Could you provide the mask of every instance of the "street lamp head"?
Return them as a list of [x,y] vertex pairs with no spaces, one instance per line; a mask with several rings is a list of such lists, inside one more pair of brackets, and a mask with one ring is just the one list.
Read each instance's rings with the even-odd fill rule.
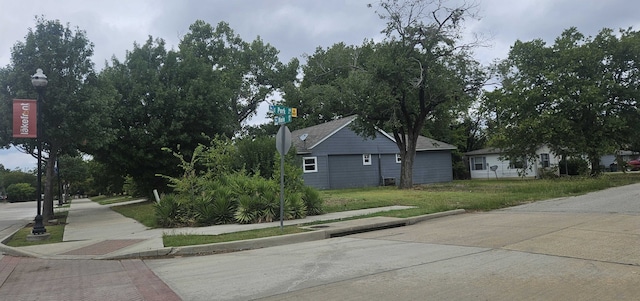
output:
[[31,76],[31,80],[33,87],[37,89],[41,89],[47,86],[48,80],[47,81],[47,76],[44,74],[42,69],[38,68],[35,74]]

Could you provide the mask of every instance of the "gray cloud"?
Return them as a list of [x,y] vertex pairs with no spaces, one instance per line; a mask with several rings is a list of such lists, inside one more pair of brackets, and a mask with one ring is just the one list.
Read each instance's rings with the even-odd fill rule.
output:
[[[32,2],[0,0],[0,67],[9,64],[11,47],[18,41],[23,41],[29,27],[34,27],[34,15],[43,15],[48,19],[56,19],[86,31],[89,38],[95,45],[94,63],[99,70],[113,55],[122,60],[127,50],[131,50],[134,42],[144,43],[149,35],[164,39],[169,47],[176,47],[180,39],[188,30],[189,25],[199,19],[214,25],[222,21],[228,22],[237,34],[247,41],[251,41],[258,36],[278,49],[282,60],[287,61],[294,57],[302,58],[303,53],[312,54],[317,46],[328,47],[339,42],[360,45],[366,38],[380,40],[384,23],[367,4],[378,0],[180,0],[121,0],[103,1],[65,0]],[[640,28],[640,1],[614,0],[478,0],[480,21],[470,20],[467,26],[467,33],[481,33],[494,38],[488,43],[493,46],[478,48],[475,52],[479,60],[486,64],[497,58],[505,58],[511,45],[518,39],[526,41],[540,38],[550,43],[566,29],[573,26],[586,35],[595,35],[604,27],[615,29],[629,27]],[[0,154],[1,164],[7,164],[7,159]]]
[[[300,58],[305,53],[313,53],[316,47],[329,47],[335,43],[360,44],[366,39],[382,39],[380,32],[385,24],[367,4],[376,0],[318,0],[314,1],[282,0],[263,0],[207,1],[197,0],[175,1],[168,0],[148,1],[97,1],[62,0],[39,2],[35,5],[5,0],[0,15],[0,66],[9,63],[11,46],[17,41],[21,41],[29,28],[34,25],[34,15],[44,15],[49,19],[57,19],[87,31],[89,38],[95,45],[95,60],[98,70],[113,54],[122,60],[126,51],[131,49],[134,42],[143,43],[149,35],[164,39],[170,47],[176,47],[181,37],[195,20],[201,19],[215,26],[218,22],[225,21],[245,40],[253,40],[258,36],[281,51],[280,58],[286,61],[294,57]],[[478,2],[481,20],[468,22],[468,31],[492,36],[490,43],[493,47],[476,50],[480,60],[486,63],[495,58],[505,58],[509,48],[517,39],[526,40],[541,38],[550,43],[565,29],[574,26],[587,35],[594,35],[605,26],[614,29],[640,26],[640,19],[636,16],[640,8],[640,2],[624,0],[519,0],[483,0]]]

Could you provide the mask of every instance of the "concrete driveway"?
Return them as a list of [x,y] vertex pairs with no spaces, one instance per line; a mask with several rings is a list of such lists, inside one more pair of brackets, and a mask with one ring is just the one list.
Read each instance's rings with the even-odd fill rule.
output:
[[184,300],[493,300],[637,300],[640,295],[640,183],[580,196],[547,201],[485,213],[472,213],[431,220],[410,226],[292,245],[218,255],[144,261],[150,268]]

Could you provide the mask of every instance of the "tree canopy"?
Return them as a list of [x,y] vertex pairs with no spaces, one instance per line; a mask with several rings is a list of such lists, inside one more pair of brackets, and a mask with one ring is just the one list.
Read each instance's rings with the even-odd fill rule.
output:
[[[302,112],[307,109],[315,114],[309,117],[303,113],[303,120],[317,119],[311,122],[320,122],[356,113],[360,116],[355,129],[363,135],[371,136],[378,127],[392,133],[402,157],[400,188],[412,188],[412,172],[417,140],[428,120],[434,120],[457,109],[467,110],[472,101],[476,98],[484,82],[485,75],[480,66],[471,56],[470,51],[476,44],[463,44],[461,33],[464,19],[474,17],[471,4],[448,8],[443,1],[403,1],[389,0],[380,2],[378,14],[388,22],[382,32],[386,34],[386,39],[378,43],[367,41],[358,47],[338,44],[326,50],[319,48],[309,57],[300,91],[307,107]],[[287,103],[294,107],[294,100],[287,98]]]
[[11,51],[11,63],[0,71],[0,96],[1,100],[0,113],[4,117],[0,119],[0,141],[3,146],[13,144],[34,155],[37,144],[35,139],[16,139],[11,136],[11,103],[14,98],[37,99],[37,94],[31,83],[30,77],[40,67],[49,79],[41,109],[42,119],[41,123],[44,158],[46,169],[43,212],[44,220],[53,215],[53,187],[54,163],[59,155],[81,149],[88,145],[97,146],[109,141],[114,137],[106,123],[106,114],[112,103],[113,90],[103,87],[97,79],[93,64],[90,59],[93,53],[93,45],[88,39],[85,32],[79,29],[74,30],[56,20],[46,20],[42,17],[36,17],[36,26],[28,31],[24,41],[16,42]]
[[638,102],[640,55],[640,33],[629,29],[615,33],[609,29],[603,29],[594,37],[586,37],[575,28],[565,30],[550,46],[540,39],[527,42],[518,41],[513,45],[508,58],[499,65],[502,87],[486,95],[485,110],[493,113],[497,127],[492,132],[492,145],[504,148],[511,157],[534,156],[537,148],[545,143],[558,155],[586,155],[591,163],[591,173],[599,173],[599,157],[637,145],[637,130],[639,121]]
[[128,52],[124,61],[112,60],[111,64],[100,75],[100,79],[109,84],[118,92],[114,109],[111,113],[111,128],[115,130],[117,139],[92,151],[95,159],[109,168],[118,169],[132,176],[137,185],[144,191],[164,187],[164,180],[155,175],[160,174],[175,176],[179,172],[177,159],[163,151],[163,147],[178,149],[188,156],[200,144],[208,144],[209,138],[219,134],[230,138],[241,129],[241,123],[256,112],[257,106],[295,80],[298,67],[297,59],[283,65],[277,58],[278,50],[258,38],[251,42],[243,41],[224,21],[214,27],[202,21],[196,21],[182,39],[177,50],[166,51],[164,40],[150,38],[142,45],[134,44],[133,50]]

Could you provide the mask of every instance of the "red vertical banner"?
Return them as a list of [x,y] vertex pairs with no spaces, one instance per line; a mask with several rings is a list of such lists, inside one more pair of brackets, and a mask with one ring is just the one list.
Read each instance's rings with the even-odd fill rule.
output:
[[37,138],[37,101],[28,99],[13,99],[13,138]]

